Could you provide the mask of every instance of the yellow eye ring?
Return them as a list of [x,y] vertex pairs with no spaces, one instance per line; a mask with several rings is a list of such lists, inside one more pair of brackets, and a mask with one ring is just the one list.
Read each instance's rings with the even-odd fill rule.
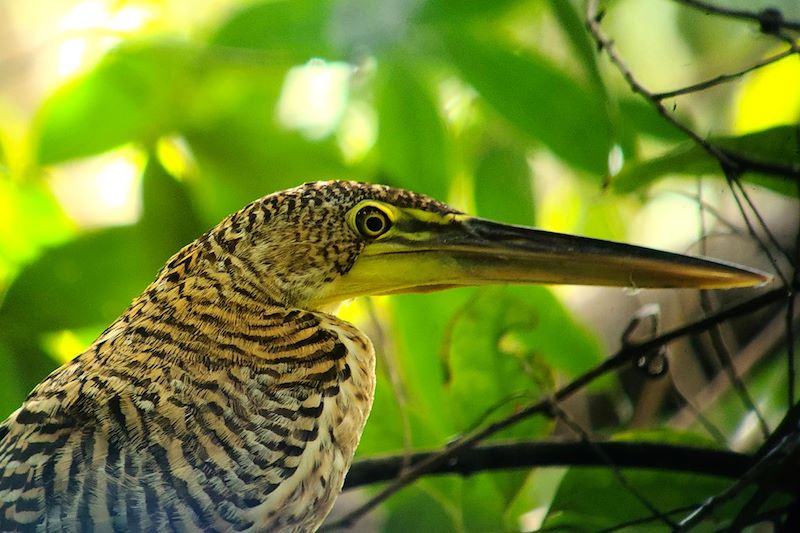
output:
[[363,236],[370,239],[374,239],[381,236],[391,229],[393,223],[388,214],[378,207],[371,205],[367,205],[358,210],[355,216],[355,226],[358,232]]

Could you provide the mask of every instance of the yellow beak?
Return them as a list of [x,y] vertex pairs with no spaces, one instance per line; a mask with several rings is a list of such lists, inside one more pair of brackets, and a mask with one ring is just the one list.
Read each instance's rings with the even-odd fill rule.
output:
[[738,265],[608,241],[556,233],[494,222],[464,215],[437,215],[412,209],[395,209],[395,225],[389,232],[366,246],[349,272],[326,287],[317,303],[330,303],[361,295],[429,291],[452,287],[505,283],[512,284],[570,284],[616,286],[635,288],[728,288],[761,285],[770,281],[771,275]]

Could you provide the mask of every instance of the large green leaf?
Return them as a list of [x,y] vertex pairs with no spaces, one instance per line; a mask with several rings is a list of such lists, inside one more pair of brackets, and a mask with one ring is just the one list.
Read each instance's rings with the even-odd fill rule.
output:
[[[407,396],[407,408],[411,417],[414,446],[427,447],[441,446],[443,442],[464,429],[456,423],[450,411],[443,386],[446,380],[443,354],[451,340],[451,330],[455,314],[464,307],[474,293],[475,289],[461,289],[423,295],[411,294],[393,297],[391,301],[392,336],[395,341],[394,355]],[[397,424],[397,420],[376,420],[372,418],[370,424]]]
[[515,52],[497,42],[473,38],[468,32],[446,32],[445,37],[452,60],[463,76],[507,121],[545,145],[565,161],[596,174],[607,172],[607,160],[612,141],[612,127],[601,92],[593,92],[585,88],[546,59],[530,51]]
[[404,533],[411,532],[430,533],[446,531],[459,531],[459,528],[452,515],[446,508],[441,500],[437,500],[435,496],[428,491],[418,487],[411,487],[396,495],[387,505],[388,511],[380,531],[387,533]]
[[[611,181],[613,190],[620,193],[628,193],[638,190],[666,175],[686,175],[721,174],[719,162],[695,143],[686,143],[675,148],[659,157],[645,161],[633,161],[625,165],[619,174]],[[800,166],[800,140],[797,126],[781,126],[739,136],[710,139],[712,143],[732,152],[756,161],[792,167]],[[743,174],[742,179],[773,190],[787,196],[797,196],[798,188],[795,182],[787,178],[750,172]]]
[[393,61],[382,65],[379,76],[378,117],[378,147],[381,169],[398,185],[442,199],[447,197],[449,181],[448,163],[449,159],[446,146],[447,136],[429,83],[419,72],[400,61]]
[[272,61],[302,63],[313,57],[333,58],[334,52],[329,43],[329,29],[328,22],[332,8],[332,3],[326,0],[272,0],[253,4],[240,9],[224,23],[210,40],[210,44],[221,47],[248,48],[267,52],[266,58]]
[[167,42],[148,41],[125,43],[107,54],[93,70],[59,88],[42,106],[38,118],[37,159],[40,164],[50,164],[99,153],[129,142],[149,142],[174,128],[181,105],[180,89],[184,86],[187,69],[192,53],[188,47]]
[[[453,419],[462,431],[472,427],[488,414],[492,418],[509,413],[520,406],[550,394],[555,386],[554,373],[559,372],[570,378],[591,367],[603,358],[598,343],[572,320],[564,309],[548,290],[541,287],[497,287],[482,289],[474,300],[458,314],[453,325],[446,363],[450,379],[447,388]],[[497,437],[529,437],[540,434],[550,425],[539,418],[534,418],[507,430]]]

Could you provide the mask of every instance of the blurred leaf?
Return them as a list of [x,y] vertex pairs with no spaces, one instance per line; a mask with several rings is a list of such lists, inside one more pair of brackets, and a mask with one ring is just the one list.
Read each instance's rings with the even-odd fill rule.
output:
[[494,149],[483,155],[476,168],[474,180],[474,193],[476,208],[476,214],[482,217],[519,225],[533,225],[535,219],[531,171],[525,154],[521,150],[507,149]]
[[0,303],[6,280],[12,277],[21,265],[33,259],[42,247],[59,243],[69,237],[74,231],[73,224],[64,214],[49,190],[41,182],[20,184],[0,176]]
[[181,107],[177,105],[179,89],[185,79],[186,71],[191,54],[188,48],[171,43],[158,41],[154,42],[128,42],[108,53],[94,69],[87,74],[62,86],[43,105],[37,118],[38,134],[36,151],[39,164],[50,164],[102,152],[125,143],[135,141],[147,143],[175,127],[176,116]]
[[425,0],[393,0],[376,2],[372,0],[338,0],[335,5],[327,32],[336,48],[345,52],[348,57],[363,57],[371,54],[381,58],[398,45],[408,49],[408,43],[416,37],[414,28],[420,9],[424,8]]
[[427,22],[443,22],[448,24],[469,22],[470,19],[481,19],[484,23],[487,19],[494,19],[505,14],[511,5],[518,4],[520,0],[473,0],[469,1],[457,0],[428,0],[424,5],[419,18]]
[[[679,174],[686,175],[721,174],[719,163],[698,145],[692,143],[679,146],[659,157],[645,161],[628,163],[612,180],[612,189],[619,193],[629,193],[644,187],[663,176]],[[753,160],[788,166],[796,166],[800,164],[800,143],[797,126],[782,126],[736,137],[726,137],[710,139],[711,142],[738,154]],[[787,196],[798,196],[798,187],[791,179],[749,172],[742,175],[742,179]]]
[[467,32],[451,32],[446,35],[448,48],[455,66],[460,70],[466,80],[507,120],[524,132],[539,140],[565,161],[596,174],[606,173],[608,153],[612,144],[610,120],[603,100],[598,93],[590,92],[545,59],[528,51],[516,53],[495,42],[475,40]]
[[[637,518],[651,515],[634,493],[621,482],[609,466],[605,468],[571,468],[563,478],[543,526],[548,527],[566,527],[576,531],[591,531],[613,527]],[[663,513],[691,505],[698,505],[708,498],[721,492],[730,486],[730,479],[688,473],[641,469],[627,469],[619,472],[629,486]],[[614,440],[656,442],[705,447],[713,444],[706,438],[693,433],[661,428],[657,430],[631,431],[618,435]],[[644,524],[638,524],[622,531],[668,531],[663,522],[656,519]],[[732,518],[737,506],[735,502],[725,506],[713,514],[717,525],[723,520]],[[676,515],[670,515],[674,519],[684,517],[689,511],[684,511]],[[665,490],[665,487],[680,487],[680,490]]]
[[379,122],[377,146],[380,154],[382,169],[396,185],[443,199],[447,197],[449,186],[448,157],[446,146],[447,136],[436,102],[427,83],[418,72],[399,61],[383,64],[379,74],[378,118]]
[[569,40],[574,53],[579,59],[592,86],[597,88],[598,93],[606,94],[603,80],[597,65],[597,59],[596,46],[586,29],[583,19],[574,2],[567,0],[548,0],[548,4]]
[[8,415],[18,408],[30,389],[25,388],[25,384],[21,378],[24,374],[23,369],[19,367],[12,351],[6,343],[0,341],[0,359],[3,365],[3,370],[0,374],[0,420],[3,420]]
[[[152,278],[159,265],[143,263],[140,247],[142,243],[133,227],[118,227],[85,234],[61,246],[47,250],[41,257],[21,272],[9,289],[0,311],[0,333],[21,338],[29,338],[29,342],[37,342],[35,335],[40,332],[74,328],[99,323],[109,323],[116,318],[130,301]],[[23,323],[14,317],[27,317]]]
[[619,102],[619,107],[622,114],[630,123],[634,131],[639,135],[647,135],[659,139],[676,142],[686,140],[685,134],[664,119],[658,113],[651,105],[640,98],[622,98]]
[[218,32],[209,40],[212,46],[244,48],[267,51],[273,61],[288,63],[302,63],[314,57],[334,58],[335,54],[328,42],[328,21],[332,8],[332,3],[326,0],[270,0],[249,5],[239,10],[218,28]]
[[504,524],[504,517],[506,508],[509,503],[510,498],[502,492],[498,486],[498,482],[504,478],[515,478],[517,488],[524,482],[524,474],[516,472],[494,474],[481,474],[465,477],[462,481],[462,496],[459,504],[462,514],[462,519],[466,531],[482,532],[491,531],[507,531],[517,529],[508,527],[517,524]]

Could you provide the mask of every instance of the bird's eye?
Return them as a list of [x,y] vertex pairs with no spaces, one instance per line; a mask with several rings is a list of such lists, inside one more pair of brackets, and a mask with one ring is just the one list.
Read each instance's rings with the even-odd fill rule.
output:
[[373,239],[382,235],[388,231],[392,226],[392,222],[387,213],[375,206],[365,206],[356,213],[355,220],[356,229],[365,237]]

